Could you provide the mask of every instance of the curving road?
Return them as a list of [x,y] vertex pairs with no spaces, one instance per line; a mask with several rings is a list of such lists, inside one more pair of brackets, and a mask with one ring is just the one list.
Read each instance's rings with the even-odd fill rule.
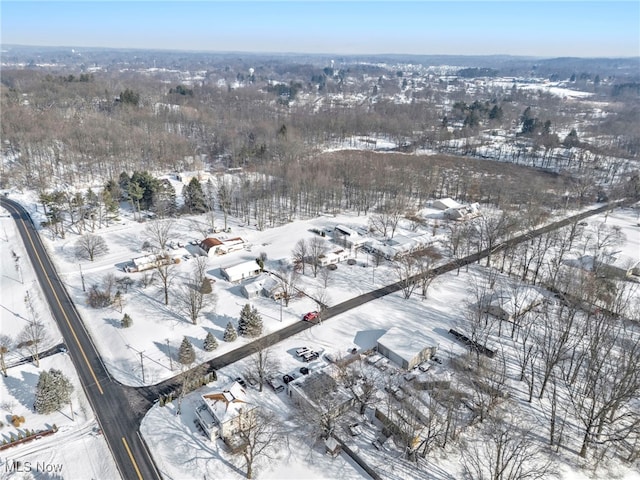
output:
[[153,480],[161,477],[145,444],[138,432],[141,419],[134,413],[130,403],[130,396],[124,387],[113,380],[109,375],[73,303],[67,293],[54,267],[26,210],[19,204],[6,198],[0,198],[0,204],[9,211],[15,221],[53,316],[56,321],[65,341],[68,352],[80,379],[84,391],[92,407],[109,448],[115,460],[118,469],[123,479]]
[[[8,210],[15,220],[54,317],[57,321],[78,374],[122,476],[126,479],[160,479],[161,477],[139,432],[140,423],[148,410],[161,393],[179,389],[180,381],[177,376],[156,385],[141,387],[126,387],[111,379],[98,354],[96,349],[43,246],[35,228],[26,210],[16,202],[0,197],[0,204]],[[428,275],[437,276],[475,262],[481,259],[551,231],[617,207],[633,204],[638,200],[622,200],[566,218],[512,238],[493,247],[439,266],[430,271]],[[205,363],[208,371],[215,371],[238,361],[254,353],[259,349],[272,345],[312,327],[312,323],[300,321]],[[364,294],[323,310],[322,317],[324,321],[373,300],[401,290],[404,282],[398,282]],[[410,281],[418,281],[421,275],[415,275]]]

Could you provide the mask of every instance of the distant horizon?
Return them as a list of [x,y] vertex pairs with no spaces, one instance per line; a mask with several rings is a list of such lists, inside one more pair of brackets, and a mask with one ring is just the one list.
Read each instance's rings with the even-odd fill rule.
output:
[[210,0],[177,2],[173,1],[1,1],[1,45],[48,48],[155,50],[181,52],[293,55],[396,56],[501,56],[543,58],[640,58],[640,2],[627,0],[610,2],[602,1],[409,1],[239,1],[233,2]]
[[458,54],[452,53],[448,54],[432,53],[358,53],[312,52],[259,51],[221,50],[197,50],[148,47],[115,47],[93,46],[63,45],[37,45],[15,44],[3,44],[0,48],[0,52],[5,52],[7,48],[52,49],[68,49],[75,50],[80,54],[82,50],[101,51],[142,51],[172,53],[234,55],[252,55],[259,56],[263,55],[284,56],[307,56],[361,57],[470,57],[497,57],[531,59],[541,60],[574,59],[587,60],[591,59],[600,60],[627,60],[640,59],[640,55],[624,56],[544,56],[509,54]]

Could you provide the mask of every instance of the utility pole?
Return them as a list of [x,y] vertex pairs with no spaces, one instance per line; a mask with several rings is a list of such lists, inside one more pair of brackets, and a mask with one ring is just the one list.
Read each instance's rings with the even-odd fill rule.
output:
[[141,350],[140,355],[141,360],[142,378],[142,382],[145,383],[145,375],[144,370],[143,357],[143,353]]
[[84,277],[82,272],[81,265],[79,262],[79,267],[82,284],[82,288],[83,292],[86,292],[85,285]]
[[173,371],[172,360],[171,352],[170,351],[169,340],[167,337],[166,341],[167,345],[167,353],[169,357],[170,363],[170,370]]

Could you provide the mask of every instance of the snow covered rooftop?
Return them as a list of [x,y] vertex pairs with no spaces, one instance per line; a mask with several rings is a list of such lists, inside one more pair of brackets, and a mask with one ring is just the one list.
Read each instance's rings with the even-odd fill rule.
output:
[[400,327],[392,327],[383,335],[377,340],[378,344],[392,351],[403,359],[409,362],[415,358],[418,354],[428,347],[434,347],[438,345],[434,339],[418,330],[410,331]]
[[247,402],[247,396],[245,391],[239,383],[235,382],[222,391],[213,392],[208,394],[203,394],[202,398],[211,414],[216,418],[219,423],[224,423],[238,416],[244,411],[251,409],[253,406]]

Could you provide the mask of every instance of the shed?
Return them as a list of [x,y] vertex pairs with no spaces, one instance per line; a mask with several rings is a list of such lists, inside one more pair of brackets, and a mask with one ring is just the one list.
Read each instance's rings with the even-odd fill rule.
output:
[[255,260],[251,260],[231,265],[227,267],[221,267],[221,275],[230,282],[235,283],[243,280],[244,279],[255,277],[261,273],[261,268]]
[[417,330],[413,331],[409,331],[399,327],[393,327],[377,340],[377,351],[402,368],[408,370],[414,367],[420,363],[433,357],[437,349],[437,344],[432,338]]
[[325,440],[326,453],[331,456],[335,457],[339,454],[341,450],[341,446],[340,445],[336,439],[332,437],[330,437]]

